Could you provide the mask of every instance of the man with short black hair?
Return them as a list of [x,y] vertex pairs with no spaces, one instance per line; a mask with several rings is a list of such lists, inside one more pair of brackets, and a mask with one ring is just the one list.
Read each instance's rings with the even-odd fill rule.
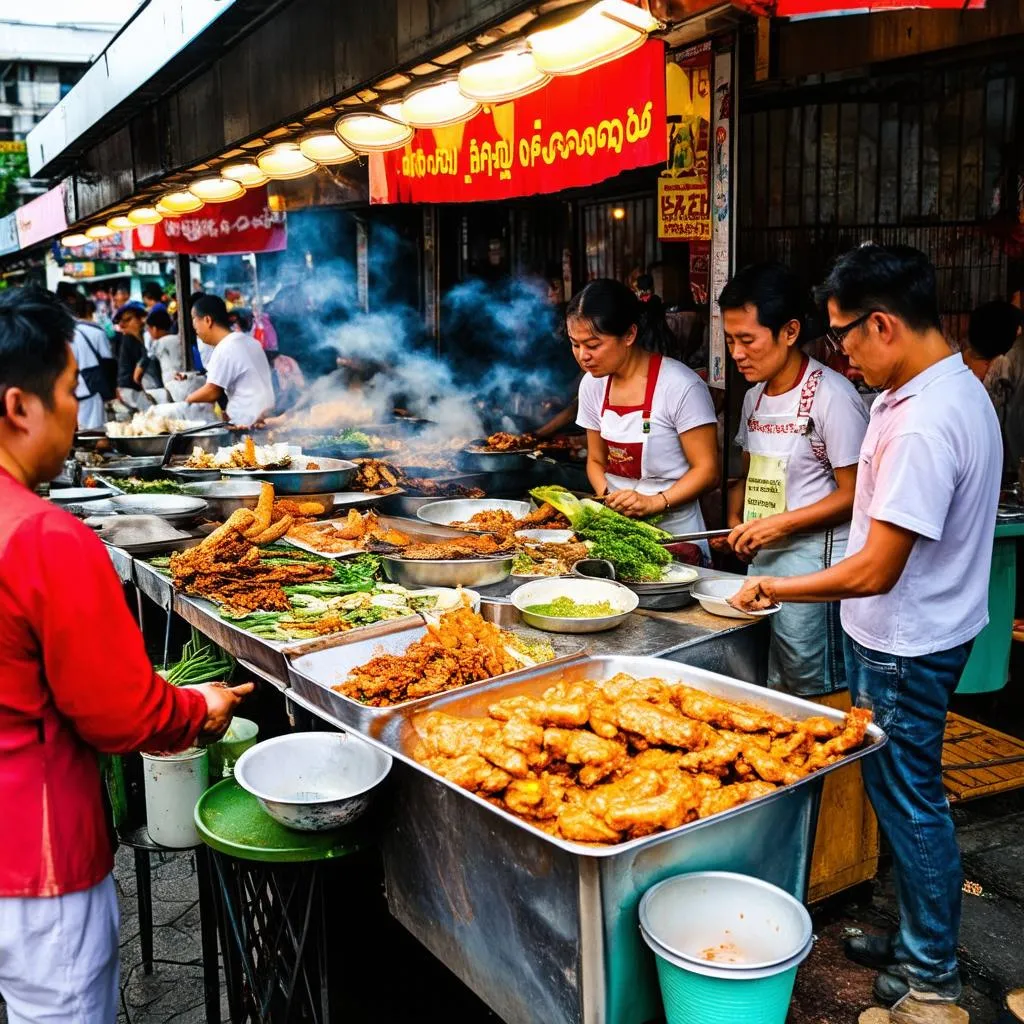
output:
[[103,544],[91,530],[58,506],[36,496],[32,489],[57,475],[72,443],[76,423],[78,370],[70,344],[75,325],[67,311],[49,293],[27,288],[0,293],[0,776],[0,989],[11,1024],[60,1021],[70,1024],[114,1024],[118,1009],[118,907],[112,875],[113,855],[97,754],[180,750],[223,733],[241,696],[252,689],[251,684],[233,690],[210,684],[192,689],[172,688],[154,671]]
[[199,340],[214,349],[206,361],[207,383],[186,398],[189,403],[227,403],[229,419],[238,426],[251,426],[274,408],[275,402],[270,366],[262,346],[248,334],[232,331],[225,302],[216,295],[204,295],[197,298],[192,307],[193,326]]
[[998,422],[984,389],[941,333],[934,268],[923,253],[909,247],[865,245],[839,258],[820,293],[829,310],[829,342],[844,351],[869,385],[885,388],[875,401],[861,452],[847,557],[833,567],[807,576],[751,579],[733,601],[741,609],[763,608],[777,601],[815,602],[841,600],[846,667],[853,703],[872,707],[876,723],[888,734],[889,744],[863,761],[864,783],[893,855],[900,914],[900,930],[892,935],[855,937],[846,943],[850,958],[880,969],[874,994],[886,1004],[901,1000],[955,1003],[961,994],[957,957],[962,877],[959,853],[942,782],[942,746],[948,701],[959,681],[974,639],[988,622],[988,586],[1002,459]]
[[146,354],[143,338],[146,309],[140,302],[126,302],[115,311],[112,320],[121,337],[118,353],[118,370],[117,377],[118,395],[125,404],[132,408],[138,408],[138,394],[141,390],[141,385],[135,378],[135,370]]
[[150,281],[143,285],[141,292],[142,301],[148,311],[151,311],[155,305],[162,305],[166,309],[163,296],[163,288],[158,282]]

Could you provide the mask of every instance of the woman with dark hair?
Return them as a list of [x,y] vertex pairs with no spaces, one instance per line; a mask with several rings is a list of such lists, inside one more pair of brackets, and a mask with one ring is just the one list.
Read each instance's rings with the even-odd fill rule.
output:
[[680,362],[650,351],[643,336],[644,315],[635,293],[625,285],[609,278],[591,282],[571,299],[566,312],[567,334],[584,375],[579,388],[578,425],[588,431],[587,476],[596,493],[605,496],[608,507],[633,518],[661,517],[658,525],[674,534],[700,532],[705,528],[698,498],[718,485],[719,474],[716,417],[708,387],[693,371]]

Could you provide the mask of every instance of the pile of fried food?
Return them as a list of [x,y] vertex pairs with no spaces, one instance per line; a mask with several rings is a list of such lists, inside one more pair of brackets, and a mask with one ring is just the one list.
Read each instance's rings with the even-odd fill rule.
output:
[[285,611],[291,608],[282,586],[308,583],[332,578],[334,568],[328,563],[267,564],[272,555],[260,548],[282,538],[294,524],[293,516],[282,511],[274,522],[274,493],[272,485],[264,483],[256,510],[239,509],[195,547],[171,556],[170,569],[174,584],[186,593],[216,601],[232,613],[262,610]]
[[502,509],[485,510],[474,514],[469,520],[452,522],[447,525],[453,528],[492,533],[500,537],[510,537],[518,530],[549,529],[566,529],[570,526],[568,519],[549,504],[545,503],[522,518],[517,518],[509,511]]
[[[125,423],[114,421],[106,422],[105,429],[108,437],[139,437],[173,433],[200,427],[204,421],[179,418],[173,418],[147,411],[148,412],[136,412],[130,422]],[[210,423],[211,429],[218,425],[214,423]]]
[[499,538],[491,534],[480,534],[436,541],[408,541],[404,544],[398,544],[381,541],[372,541],[366,546],[374,553],[415,560],[444,560],[495,557],[510,555],[516,550],[513,538]]
[[666,830],[722,812],[803,778],[862,746],[871,712],[855,707],[841,723],[821,716],[798,722],[761,709],[724,700],[685,685],[621,674],[605,681],[559,682],[539,698],[520,695],[491,704],[487,718],[467,719],[432,711],[414,720],[420,739],[412,755],[428,768],[550,834],[581,843],[612,844]]
[[299,542],[321,554],[342,554],[365,550],[370,543],[376,541],[384,544],[401,546],[409,543],[409,537],[399,531],[386,527],[375,513],[360,514],[357,510],[351,510],[345,520],[328,520],[324,522],[308,522],[297,523],[287,530],[286,539]]
[[527,433],[518,435],[503,431],[499,431],[488,436],[483,444],[477,443],[468,446],[466,450],[478,453],[506,453],[531,451],[537,448],[538,440],[535,435]]
[[210,453],[197,446],[184,464],[185,469],[286,469],[291,466],[293,459],[288,445],[282,443],[260,446],[256,446],[251,436],[246,436],[241,442],[226,448],[219,448],[216,453]]
[[411,495],[442,498],[451,497],[480,498],[484,496],[484,491],[479,488],[465,486],[455,482],[408,476],[403,469],[388,462],[374,459],[356,458],[355,461],[359,469],[352,482],[352,489],[358,491],[377,492],[398,487],[402,488]]
[[585,542],[551,543],[524,542],[518,548],[513,565],[512,575],[524,577],[550,577],[571,574],[574,563],[590,556],[589,548]]
[[554,650],[531,651],[532,657],[523,653],[513,634],[503,631],[467,607],[444,613],[435,623],[428,623],[426,635],[415,641],[401,654],[380,654],[362,666],[352,670],[344,682],[334,687],[337,692],[367,705],[385,707],[431,695],[490,678],[554,656]]

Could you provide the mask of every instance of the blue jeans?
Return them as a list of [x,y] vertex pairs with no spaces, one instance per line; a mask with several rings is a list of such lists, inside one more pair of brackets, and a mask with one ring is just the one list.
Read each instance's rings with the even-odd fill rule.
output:
[[896,943],[896,959],[924,981],[941,982],[957,975],[957,943],[961,914],[962,866],[941,775],[942,746],[948,702],[959,681],[974,641],[930,655],[902,657],[865,648],[844,633],[844,653],[852,703],[872,708],[875,722],[888,734],[888,745],[862,761],[864,783],[882,832],[892,851],[901,928]]

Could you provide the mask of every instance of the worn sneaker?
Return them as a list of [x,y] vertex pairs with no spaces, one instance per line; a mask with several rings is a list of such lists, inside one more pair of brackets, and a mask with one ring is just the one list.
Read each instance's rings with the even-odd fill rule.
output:
[[847,958],[856,963],[878,970],[884,970],[897,962],[894,951],[896,937],[895,933],[884,933],[882,934],[862,934],[851,936],[844,941],[844,951]]
[[883,1005],[891,1006],[911,993],[918,1002],[956,1003],[961,998],[962,986],[958,975],[939,982],[928,981],[911,974],[905,964],[894,964],[877,975],[873,988],[874,995]]

